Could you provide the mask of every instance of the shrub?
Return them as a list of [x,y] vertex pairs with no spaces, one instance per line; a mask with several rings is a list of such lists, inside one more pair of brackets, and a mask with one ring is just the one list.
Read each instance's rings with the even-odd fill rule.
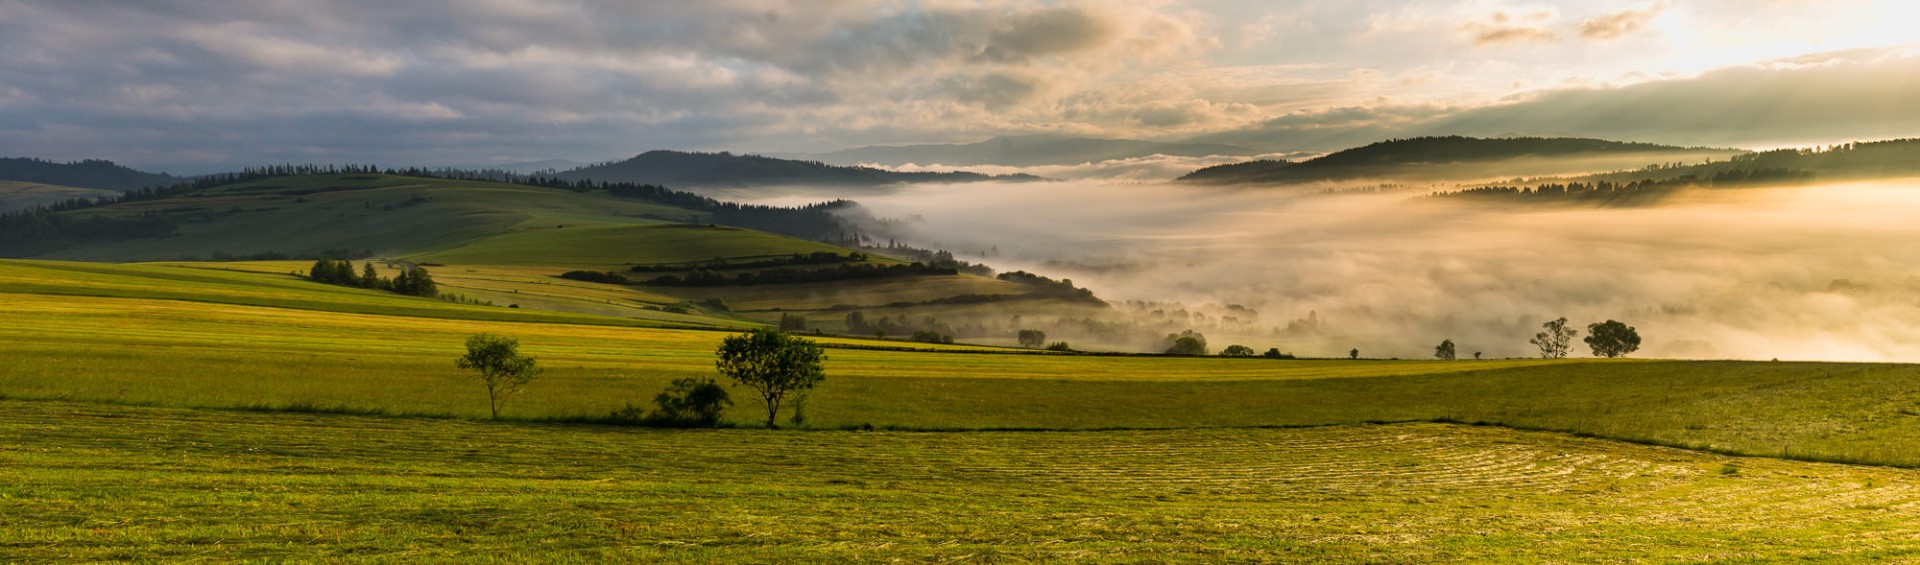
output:
[[612,418],[616,420],[665,427],[718,427],[721,423],[722,412],[733,404],[726,389],[711,378],[683,378],[673,380],[669,387],[654,397],[655,410],[649,412],[631,404],[613,413]]

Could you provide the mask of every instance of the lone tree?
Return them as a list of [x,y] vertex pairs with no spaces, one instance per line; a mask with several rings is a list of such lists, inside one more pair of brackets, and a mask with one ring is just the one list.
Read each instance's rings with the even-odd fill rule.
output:
[[1635,328],[1613,320],[1608,320],[1603,323],[1595,323],[1588,326],[1589,336],[1583,340],[1590,346],[1596,357],[1614,358],[1624,356],[1637,350],[1642,341]]
[[1434,355],[1438,359],[1450,361],[1455,360],[1457,356],[1455,345],[1449,338],[1437,346]]
[[517,349],[519,344],[518,339],[482,333],[469,337],[466,342],[468,353],[455,362],[459,368],[477,370],[479,379],[487,390],[492,418],[497,419],[500,406],[505,397],[515,393],[538,377],[543,370],[536,366],[535,358],[518,355]]
[[1247,346],[1236,344],[1224,348],[1219,355],[1223,357],[1253,357],[1257,355],[1254,349]]
[[1023,347],[1034,348],[1039,348],[1046,344],[1046,334],[1044,331],[1023,329],[1018,331],[1017,336],[1018,343]]
[[1357,360],[1359,353],[1358,348],[1350,349],[1349,355],[1351,360]]
[[810,390],[824,380],[823,350],[813,342],[772,329],[753,329],[746,333],[725,338],[717,351],[716,368],[734,382],[752,388],[763,398],[767,411],[766,427],[775,429],[778,410],[787,397]]
[[1538,333],[1529,342],[1539,348],[1543,359],[1559,359],[1564,358],[1569,354],[1571,339],[1577,335],[1578,331],[1567,327],[1567,320],[1564,316],[1555,320],[1542,324],[1545,331]]

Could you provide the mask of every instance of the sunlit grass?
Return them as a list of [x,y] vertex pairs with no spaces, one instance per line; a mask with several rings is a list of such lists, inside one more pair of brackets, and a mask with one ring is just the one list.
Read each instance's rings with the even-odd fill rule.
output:
[[591,426],[201,411],[50,402],[0,402],[0,562],[114,561],[433,562],[1147,562],[1485,563],[1761,561],[1860,563],[1902,559],[1920,549],[1920,477],[1911,471],[1730,457],[1541,433],[1427,424],[1302,429],[974,433],[667,431]]

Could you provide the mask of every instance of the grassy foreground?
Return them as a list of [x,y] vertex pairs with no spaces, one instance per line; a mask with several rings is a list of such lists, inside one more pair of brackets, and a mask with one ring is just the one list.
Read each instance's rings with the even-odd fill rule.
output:
[[206,561],[474,563],[583,562],[1133,562],[1488,563],[1747,562],[1844,563],[1910,561],[1920,555],[1920,472],[1730,457],[1533,432],[1427,424],[1269,430],[923,433],[665,431],[589,426],[203,411],[44,402],[0,402],[0,561]]

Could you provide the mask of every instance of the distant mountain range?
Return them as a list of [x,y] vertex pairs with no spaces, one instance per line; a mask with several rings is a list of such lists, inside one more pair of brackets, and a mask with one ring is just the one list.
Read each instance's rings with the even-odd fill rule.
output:
[[907,183],[957,183],[995,180],[1008,181],[1041,180],[1031,175],[989,175],[966,172],[898,172],[865,167],[827,165],[820,162],[791,160],[753,155],[739,155],[725,152],[703,153],[657,150],[646,152],[628,160],[577,168],[559,173],[561,179],[642,183],[678,188],[773,186],[816,186],[871,187]]
[[966,144],[933,144],[894,146],[870,146],[828,153],[790,156],[844,165],[873,164],[895,166],[910,164],[956,166],[1002,165],[1008,166],[1074,165],[1159,155],[1193,157],[1220,156],[1255,156],[1264,152],[1233,145],[1206,143],[1166,143],[1140,140],[1087,138],[1039,135],[997,137],[982,142]]
[[[1215,184],[1285,184],[1358,179],[1389,179],[1413,177],[1440,179],[1464,179],[1491,174],[1504,176],[1571,173],[1582,167],[1607,169],[1628,165],[1643,165],[1646,159],[1692,159],[1703,156],[1726,157],[1744,152],[1730,149],[1694,148],[1577,138],[1478,138],[1451,136],[1391,140],[1345,150],[1303,161],[1261,160],[1203,168],[1181,177],[1178,181]],[[1527,172],[1516,171],[1516,161],[1538,160]],[[1499,165],[1504,169],[1490,169],[1474,165]],[[1544,167],[1570,169],[1561,171],[1539,170]]]

